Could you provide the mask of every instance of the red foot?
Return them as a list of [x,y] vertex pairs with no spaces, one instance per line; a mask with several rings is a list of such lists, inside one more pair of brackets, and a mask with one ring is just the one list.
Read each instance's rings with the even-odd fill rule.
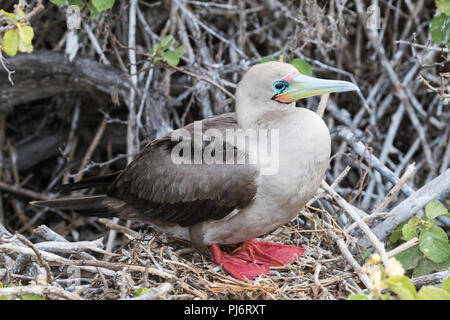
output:
[[283,265],[292,263],[304,253],[304,249],[294,246],[264,242],[259,242],[253,239],[244,243],[230,254],[223,253],[217,244],[211,245],[211,252],[214,262],[222,266],[223,269],[239,280],[244,280],[244,275],[249,281],[262,274],[269,274],[270,270],[269,266]]

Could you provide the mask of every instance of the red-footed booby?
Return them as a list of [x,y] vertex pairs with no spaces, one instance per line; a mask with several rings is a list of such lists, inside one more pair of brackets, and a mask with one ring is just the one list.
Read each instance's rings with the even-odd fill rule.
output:
[[[137,219],[148,223],[171,236],[188,240],[199,250],[210,247],[213,260],[236,279],[252,279],[258,275],[270,273],[270,266],[291,263],[305,251],[295,246],[256,241],[255,238],[270,232],[292,220],[313,196],[319,187],[328,166],[331,146],[329,130],[320,116],[308,109],[295,107],[295,100],[327,93],[359,90],[351,82],[319,79],[300,74],[290,63],[268,62],[252,66],[237,86],[235,112],[211,117],[179,129],[146,145],[135,159],[122,171],[106,176],[88,178],[61,188],[67,191],[107,185],[107,191],[105,195],[70,198],[33,202],[34,205],[73,210],[83,215],[109,217],[116,216],[126,219]],[[234,244],[242,242],[241,246],[228,255],[219,248],[220,244]],[[240,132],[246,143],[237,143],[235,138],[228,139],[230,133]],[[268,145],[267,152],[260,152],[261,148]]]

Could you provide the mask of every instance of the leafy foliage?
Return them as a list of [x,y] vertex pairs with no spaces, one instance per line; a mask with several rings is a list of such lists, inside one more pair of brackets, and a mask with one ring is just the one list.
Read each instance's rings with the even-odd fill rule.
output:
[[439,15],[433,18],[430,23],[430,30],[432,41],[437,44],[444,45],[448,47],[450,44],[450,1],[446,0],[437,0],[436,2],[437,12]]
[[184,53],[184,46],[178,46],[173,50],[169,48],[174,45],[176,41],[172,35],[168,35],[164,37],[149,50],[149,52],[153,57],[153,62],[163,61],[167,63],[168,65],[173,67],[178,65],[181,57]]
[[150,290],[149,288],[145,288],[141,287],[141,288],[136,289],[134,293],[134,296],[137,297],[141,296],[149,292]]
[[312,68],[310,64],[306,61],[304,59],[296,58],[289,63],[291,64],[295,67],[296,67],[299,72],[303,74],[308,76],[312,76]]
[[34,31],[32,27],[26,24],[28,23],[22,20],[25,14],[21,9],[16,8],[14,13],[10,13],[0,9],[0,16],[6,17],[6,19],[13,28],[13,29],[6,31],[3,36],[2,42],[0,46],[0,50],[3,50],[7,55],[11,56],[15,56],[19,52],[24,52],[28,53],[33,51],[32,40],[34,36]]
[[416,277],[432,273],[438,270],[445,270],[449,267],[450,261],[450,246],[446,232],[441,228],[436,225],[435,219],[440,216],[449,216],[448,211],[444,205],[438,201],[434,201],[427,204],[425,208],[425,218],[414,217],[398,226],[390,236],[391,243],[399,243],[411,240],[416,237],[418,238],[418,244],[398,254],[389,260],[388,266],[384,269],[378,264],[380,259],[373,255],[363,267],[363,271],[367,273],[372,281],[374,287],[369,294],[358,294],[349,296],[349,300],[387,300],[392,298],[386,295],[389,291],[394,293],[396,297],[405,300],[450,300],[450,278],[446,279],[443,283],[441,288],[430,286],[422,287],[418,293],[410,278],[404,274],[406,270],[412,270],[412,275]]
[[[290,63],[292,65],[301,73],[308,76],[312,76],[312,68],[311,66],[306,60],[298,58],[294,58]],[[259,62],[260,63],[264,63],[272,61],[278,61],[278,60],[272,57],[268,56],[267,57],[263,57]]]
[[[443,282],[441,288],[439,288],[432,286],[424,286],[418,292],[409,277],[405,276],[403,266],[394,258],[390,258],[387,268],[383,270],[381,266],[378,264],[379,260],[371,258],[364,266],[362,271],[368,274],[374,287],[369,294],[353,294],[348,297],[349,300],[389,300],[393,299],[410,300],[450,300],[450,277]],[[395,297],[391,296],[390,292],[394,293]]]
[[436,225],[435,219],[440,216],[448,216],[448,211],[443,204],[438,201],[434,201],[427,204],[425,208],[425,217],[422,219],[418,217],[412,217],[409,221],[398,226],[390,236],[391,243],[400,243],[404,241],[408,241],[416,237],[419,239],[419,244],[412,247],[395,256],[402,264],[405,270],[412,270],[414,276],[418,276],[430,273],[436,271],[445,270],[448,266],[450,262],[450,245],[445,231]]

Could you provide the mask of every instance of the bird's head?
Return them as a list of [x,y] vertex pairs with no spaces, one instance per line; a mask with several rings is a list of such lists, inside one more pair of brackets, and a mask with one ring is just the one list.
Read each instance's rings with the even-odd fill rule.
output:
[[248,117],[250,112],[254,114],[266,111],[273,111],[289,107],[293,107],[295,102],[300,99],[335,92],[342,92],[359,90],[357,86],[350,82],[337,80],[318,79],[301,74],[293,65],[286,63],[272,61],[255,65],[250,68],[239,83],[236,92],[236,110],[238,114],[238,122],[240,117],[244,116]]

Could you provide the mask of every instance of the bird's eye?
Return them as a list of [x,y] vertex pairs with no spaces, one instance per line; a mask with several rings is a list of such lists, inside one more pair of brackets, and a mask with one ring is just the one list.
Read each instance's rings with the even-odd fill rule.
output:
[[273,88],[276,92],[280,93],[281,92],[287,87],[287,83],[284,81],[278,81],[273,84]]

